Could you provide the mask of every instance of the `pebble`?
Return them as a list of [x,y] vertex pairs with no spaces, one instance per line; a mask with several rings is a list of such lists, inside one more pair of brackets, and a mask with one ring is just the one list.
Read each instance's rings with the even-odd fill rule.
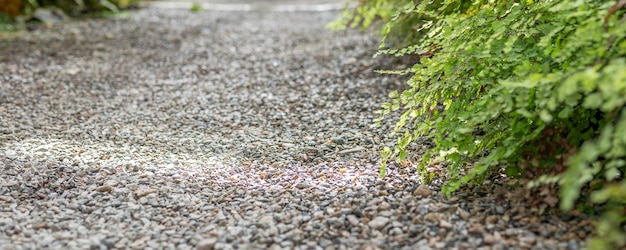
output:
[[536,238],[535,236],[524,236],[519,238],[520,243],[524,245],[531,246],[535,244],[537,239]]
[[354,148],[353,148],[342,150],[337,153],[340,155],[345,155],[359,152],[367,150],[363,147],[356,147]]
[[308,183],[304,182],[300,182],[296,184],[295,187],[299,189],[305,189],[310,187],[310,185]]
[[376,217],[368,223],[368,226],[374,229],[379,230],[386,226],[389,221],[389,218],[380,216]]
[[107,185],[103,185],[105,186],[101,186],[96,189],[99,192],[111,192],[113,190],[111,186]]
[[153,193],[157,193],[158,191],[157,189],[149,188],[147,189],[141,189],[134,192],[136,193],[134,193],[137,198],[140,198]]
[[440,220],[439,225],[441,228],[448,229],[453,228],[453,225],[447,221],[445,220]]
[[359,225],[359,221],[357,217],[354,215],[347,215],[346,218],[352,226],[356,226]]
[[345,144],[345,140],[343,138],[339,137],[334,137],[336,138],[331,139],[331,142],[338,145],[342,145]]
[[461,218],[463,220],[467,221],[469,219],[470,215],[470,213],[460,208],[456,210],[458,214]]
[[499,233],[497,232],[496,232],[493,234],[485,233],[483,237],[484,242],[487,244],[492,245],[500,242],[501,241],[501,237]]
[[417,189],[414,191],[413,195],[417,196],[426,197],[430,196],[432,193],[432,192],[428,186],[423,184],[421,185],[419,185]]
[[485,218],[485,223],[488,224],[496,224],[498,221],[498,217],[495,215],[490,215]]
[[274,223],[274,219],[273,216],[269,215],[265,215],[267,216],[264,216],[260,219],[259,219],[258,223],[259,225],[268,226]]

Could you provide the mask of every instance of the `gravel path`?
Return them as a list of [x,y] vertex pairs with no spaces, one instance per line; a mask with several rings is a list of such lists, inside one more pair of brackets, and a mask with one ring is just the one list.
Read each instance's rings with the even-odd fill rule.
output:
[[391,167],[388,178],[376,178],[381,144],[392,141],[383,134],[394,122],[380,129],[368,128],[389,91],[404,84],[405,79],[375,74],[371,70],[388,67],[389,61],[370,58],[379,43],[375,35],[353,31],[332,33],[323,26],[337,16],[339,12],[198,12],[145,9],[120,19],[96,20],[45,27],[0,42],[0,249],[291,249],[426,249],[431,248],[484,249],[578,249],[591,230],[594,223],[578,213],[560,214],[550,209],[552,193],[543,194],[546,202],[523,202],[524,194],[511,192],[499,182],[460,191],[448,200],[439,193],[439,187],[422,185],[401,166]]
[[188,10],[194,6],[200,6],[202,10],[221,11],[275,11],[282,12],[305,11],[320,11],[341,10],[346,4],[347,0],[196,0],[192,1],[180,0],[154,0],[152,1],[139,2],[138,5],[142,7],[168,9],[183,9]]

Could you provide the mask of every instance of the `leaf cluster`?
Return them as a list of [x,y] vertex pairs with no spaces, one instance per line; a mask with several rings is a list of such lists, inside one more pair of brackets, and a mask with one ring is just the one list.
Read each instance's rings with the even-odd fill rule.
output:
[[31,16],[37,8],[51,7],[55,7],[60,9],[67,14],[71,16],[79,16],[87,13],[102,12],[118,12],[121,8],[125,8],[138,0],[0,0],[0,15],[4,14],[12,18],[14,18],[19,15],[27,17]]
[[[621,227],[626,217],[623,209],[626,202],[626,92],[626,1],[602,1],[580,0],[546,1],[434,0],[401,4],[393,1],[394,15],[385,14],[386,22],[382,28],[383,40],[379,53],[398,56],[411,55],[420,59],[410,68],[396,73],[412,73],[408,91],[390,93],[391,101],[383,105],[378,122],[384,121],[385,117],[400,111],[401,115],[394,132],[399,135],[395,148],[383,148],[381,174],[385,173],[386,163],[393,158],[401,162],[408,155],[407,146],[420,136],[433,137],[436,146],[423,156],[417,171],[427,177],[427,165],[434,161],[447,160],[449,181],[443,190],[448,195],[467,183],[480,182],[502,169],[508,176],[534,178],[530,186],[551,183],[559,184],[561,209],[570,210],[590,183],[602,183],[601,187],[590,191],[591,202],[609,204],[597,229],[601,240],[592,240],[591,246],[602,248],[626,244]],[[362,2],[361,8],[373,13],[379,0]],[[394,46],[389,49],[384,42],[391,38]],[[379,13],[389,13],[387,8]]]

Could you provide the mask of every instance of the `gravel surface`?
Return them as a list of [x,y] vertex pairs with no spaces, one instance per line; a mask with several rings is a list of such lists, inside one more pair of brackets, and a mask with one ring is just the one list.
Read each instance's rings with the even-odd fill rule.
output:
[[[387,59],[371,59],[379,41],[374,34],[355,31],[329,32],[323,26],[337,16],[339,12],[202,12],[192,15],[188,11],[144,9],[123,18],[59,24],[20,34],[0,42],[0,249],[426,249],[431,248],[484,249],[579,249],[595,223],[579,213],[557,213],[554,209],[554,193],[549,190],[541,194],[545,199],[537,202],[495,180],[476,188],[464,188],[449,199],[442,196],[437,185],[422,185],[410,171],[413,167],[391,166],[388,178],[377,178],[380,146],[393,141],[382,132],[394,125],[392,120],[380,129],[370,129],[376,111],[390,91],[403,85],[406,79],[375,74],[372,69],[391,67]],[[428,147],[427,141],[413,146],[418,149]]]
[[154,0],[136,3],[141,7],[169,9],[183,9],[188,10],[194,6],[199,7],[204,10],[221,11],[275,11],[279,12],[298,11],[321,11],[340,10],[348,3],[354,6],[354,1],[350,2],[346,0],[192,0]]

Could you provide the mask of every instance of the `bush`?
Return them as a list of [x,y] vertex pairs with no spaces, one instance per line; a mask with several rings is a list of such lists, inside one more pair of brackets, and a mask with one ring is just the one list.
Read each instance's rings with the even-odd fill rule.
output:
[[132,3],[137,1],[135,0],[83,0],[79,1],[73,0],[0,0],[0,14],[4,14],[14,18],[19,14],[28,16],[32,14],[37,8],[53,6],[61,9],[67,14],[71,16],[78,16],[85,13],[94,12],[110,11],[115,12],[119,11],[119,8],[123,8],[127,7]]
[[[362,2],[355,12],[344,11],[344,17],[334,25],[369,25],[364,20],[380,18],[386,23],[382,26],[383,42],[378,53],[398,56],[411,55],[419,59],[411,68],[387,73],[412,73],[408,91],[390,93],[391,101],[383,105],[379,122],[400,109],[402,114],[394,132],[399,134],[396,148],[383,148],[382,175],[390,158],[400,161],[408,156],[407,148],[417,137],[426,136],[434,139],[436,146],[423,156],[417,171],[423,176],[428,177],[426,166],[436,160],[445,160],[448,164],[448,181],[443,190],[447,196],[464,184],[482,181],[502,169],[508,176],[533,178],[529,186],[551,183],[559,185],[560,207],[564,210],[572,209],[581,196],[581,190],[589,190],[592,202],[606,206],[597,228],[598,238],[592,239],[590,247],[599,249],[626,244],[623,234],[626,198],[626,104],[626,16],[624,12],[625,1],[566,0],[562,1],[471,1],[451,0],[418,1],[405,4],[401,1],[370,0]],[[386,46],[389,39],[393,47]]]
[[21,9],[21,0],[0,0],[0,13],[2,13],[12,18],[13,18],[19,14]]

